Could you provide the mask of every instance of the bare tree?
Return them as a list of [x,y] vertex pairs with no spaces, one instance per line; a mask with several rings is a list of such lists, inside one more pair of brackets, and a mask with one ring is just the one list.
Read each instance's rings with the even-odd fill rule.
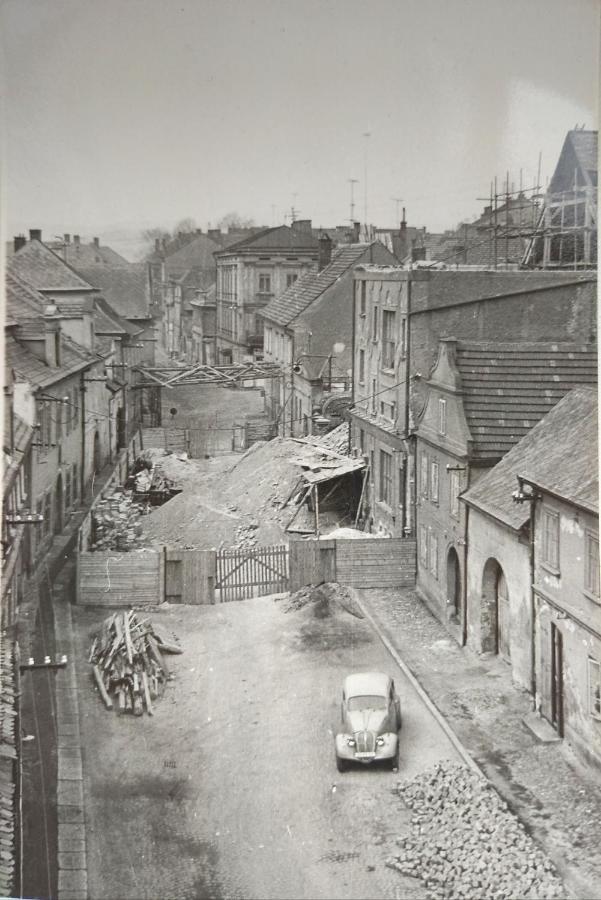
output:
[[216,227],[222,229],[234,229],[255,227],[256,223],[252,218],[246,218],[235,212],[230,212],[225,215],[216,223]]

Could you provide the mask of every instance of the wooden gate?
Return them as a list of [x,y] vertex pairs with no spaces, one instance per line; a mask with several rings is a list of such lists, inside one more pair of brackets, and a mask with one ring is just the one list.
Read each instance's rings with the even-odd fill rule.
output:
[[225,549],[217,552],[217,579],[215,587],[221,602],[226,602],[288,591],[289,580],[288,549],[285,545],[275,545],[244,550],[238,549]]

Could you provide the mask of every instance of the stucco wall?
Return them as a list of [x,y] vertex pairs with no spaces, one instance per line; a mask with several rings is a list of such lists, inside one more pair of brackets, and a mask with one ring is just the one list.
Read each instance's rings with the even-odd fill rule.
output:
[[529,546],[525,539],[520,540],[516,532],[474,508],[470,508],[468,530],[467,577],[467,643],[480,653],[486,647],[488,634],[483,633],[490,627],[483,592],[483,581],[485,566],[490,559],[496,560],[505,575],[509,597],[510,617],[510,641],[512,677],[516,684],[529,691],[531,686],[531,646],[532,624],[530,586],[531,582]]

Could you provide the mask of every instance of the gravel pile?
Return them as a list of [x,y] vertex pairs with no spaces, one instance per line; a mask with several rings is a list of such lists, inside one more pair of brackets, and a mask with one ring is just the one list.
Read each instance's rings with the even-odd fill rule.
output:
[[409,836],[399,839],[400,850],[386,865],[406,875],[421,879],[426,889],[424,896],[430,900],[479,900],[484,897],[491,900],[536,900],[553,900],[566,897],[565,889],[551,862],[530,838],[522,825],[490,784],[465,766],[444,762],[408,781],[399,783],[398,792],[412,812],[411,831]]
[[319,585],[303,587],[289,596],[284,607],[284,612],[295,612],[312,604],[312,613],[318,618],[326,618],[341,609],[358,618],[363,618],[363,614],[355,602],[348,588],[335,582],[330,582]]

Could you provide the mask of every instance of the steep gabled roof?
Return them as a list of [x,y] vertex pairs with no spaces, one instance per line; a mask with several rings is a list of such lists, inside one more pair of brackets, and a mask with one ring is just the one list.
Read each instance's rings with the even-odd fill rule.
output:
[[371,244],[353,244],[341,248],[334,252],[331,263],[318,272],[309,272],[293,283],[283,294],[269,302],[262,312],[263,318],[282,326],[287,326],[352,267],[357,264]]
[[265,229],[242,239],[216,254],[218,256],[225,253],[229,254],[247,250],[253,252],[281,250],[287,252],[310,249],[318,253],[319,243],[312,233],[304,232],[284,225]]
[[511,495],[518,486],[517,475],[531,481],[559,496],[598,513],[598,453],[597,438],[598,420],[597,392],[592,386],[573,389],[521,440],[512,449],[499,463],[482,477],[462,496],[465,502],[489,514],[515,530],[521,529],[529,520],[530,510],[528,503],[516,504]]
[[6,313],[17,323],[23,320],[42,315],[48,303],[47,299],[9,269],[7,269],[5,280]]
[[56,367],[49,366],[11,335],[6,335],[4,347],[5,353],[5,366],[14,371],[15,375],[30,383],[35,387],[42,387],[59,382],[70,375],[88,367],[98,361],[99,357],[79,345],[63,334],[61,342],[61,350],[62,356],[61,365]]
[[9,259],[7,267],[9,272],[19,277],[33,288],[40,291],[93,291],[91,285],[50,249],[38,240],[30,240]]
[[183,272],[192,268],[215,269],[216,263],[213,254],[223,248],[205,234],[194,235],[194,239],[169,255],[165,260],[166,270],[170,273]]
[[67,243],[58,240],[43,242],[58,256],[65,261],[76,270],[80,267],[90,267],[106,265],[130,265],[129,261],[115,251],[109,246],[91,243],[87,244],[73,241]]
[[141,263],[137,264],[131,263],[126,266],[116,266],[96,267],[92,269],[80,269],[81,274],[98,290],[116,312],[124,318],[129,319],[149,318],[149,296],[147,288],[147,263]]
[[133,324],[118,314],[103,297],[96,297],[94,301],[94,315],[95,331],[99,334],[119,334],[133,336],[143,332],[144,328]]
[[576,386],[597,384],[597,351],[594,347],[568,344],[486,343],[476,344],[458,343],[456,357],[464,398],[464,409],[473,442],[472,453],[473,460],[489,463],[502,457],[537,424],[566,393]]
[[591,179],[591,173],[596,173],[598,166],[598,132],[591,130],[573,130],[568,132],[566,140],[571,143],[574,153],[583,173],[596,185],[596,180]]

